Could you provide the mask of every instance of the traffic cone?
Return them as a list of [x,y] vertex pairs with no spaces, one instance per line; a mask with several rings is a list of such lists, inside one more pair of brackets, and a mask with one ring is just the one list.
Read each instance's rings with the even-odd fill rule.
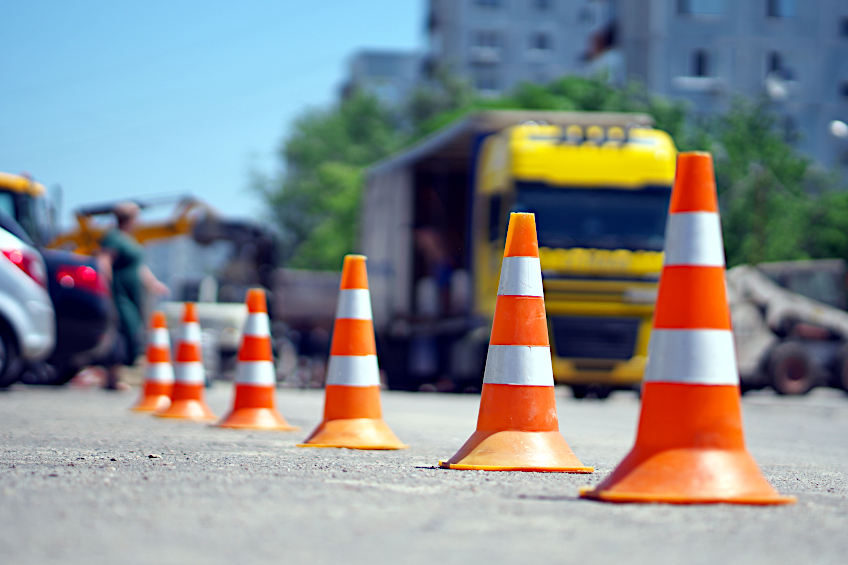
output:
[[745,446],[741,418],[739,380],[726,293],[724,253],[711,154],[702,152],[679,154],[666,231],[665,260],[660,282],[647,364],[642,391],[642,406],[635,446],[614,471],[598,487],[582,489],[581,497],[612,502],[779,504],[792,503],[796,498],[779,495],[765,479]]
[[233,409],[215,426],[229,428],[280,430],[295,430],[299,428],[290,425],[275,408],[275,370],[273,362],[270,328],[265,293],[260,289],[249,289],[246,299],[249,314],[244,328],[241,346],[239,350]]
[[583,466],[559,432],[549,342],[534,213],[512,213],[510,217],[493,324],[487,358],[476,432],[451,459],[438,463],[444,468],[467,470],[512,471],[539,471],[591,473],[594,468]]
[[204,401],[205,373],[202,361],[201,332],[195,303],[185,303],[180,338],[177,343],[177,350],[175,368],[175,380],[171,397],[171,405],[166,409],[158,412],[154,415],[161,417],[200,420],[211,420],[216,418]]
[[299,447],[336,447],[378,450],[402,449],[408,447],[399,440],[382,418],[380,395],[380,381],[365,261],[366,257],[359,255],[347,255],[344,259],[336,317],[326,378],[324,420]]
[[167,408],[170,404],[170,396],[172,392],[174,380],[174,372],[170,356],[170,340],[167,327],[167,321],[163,312],[157,311],[152,313],[146,353],[147,361],[144,384],[141,398],[130,410],[142,412],[153,412]]

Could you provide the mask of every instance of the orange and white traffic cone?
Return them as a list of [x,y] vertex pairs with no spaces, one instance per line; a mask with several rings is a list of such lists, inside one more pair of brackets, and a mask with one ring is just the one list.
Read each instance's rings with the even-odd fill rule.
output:
[[275,408],[275,387],[276,379],[273,361],[269,319],[265,294],[262,289],[250,289],[247,294],[248,317],[244,328],[242,341],[238,356],[234,403],[232,411],[215,426],[229,428],[281,430],[295,430],[300,428],[290,425]]
[[660,280],[647,366],[642,391],[642,406],[635,446],[614,471],[598,487],[581,490],[581,497],[612,502],[783,504],[795,502],[794,497],[780,496],[765,479],[745,446],[740,409],[739,380],[726,293],[724,253],[711,154],[702,152],[679,154],[666,231],[664,266]]
[[158,412],[154,415],[161,417],[200,420],[212,420],[216,418],[204,401],[205,372],[202,360],[201,331],[195,303],[185,303],[180,338],[177,343],[177,350],[175,366],[175,380],[171,400],[171,405],[166,409]]
[[141,398],[130,410],[142,412],[153,412],[167,408],[170,404],[170,396],[172,392],[174,380],[174,371],[171,363],[170,342],[165,314],[159,311],[152,312],[146,352],[147,362],[144,385]]
[[512,213],[510,217],[493,323],[485,370],[477,427],[473,435],[451,459],[438,463],[444,468],[467,470],[512,471],[538,471],[592,473],[594,468],[584,466],[575,455],[559,431],[549,342],[534,213]]
[[366,257],[359,255],[347,255],[344,259],[336,317],[327,372],[325,395],[324,420],[299,447],[333,447],[378,450],[400,449],[408,447],[399,440],[382,418],[379,373],[365,261]]

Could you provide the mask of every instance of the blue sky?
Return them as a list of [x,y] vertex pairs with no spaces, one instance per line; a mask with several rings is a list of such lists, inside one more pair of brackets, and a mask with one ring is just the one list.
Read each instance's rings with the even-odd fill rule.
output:
[[32,0],[0,3],[0,17],[4,30],[0,37],[0,170],[10,172],[28,171],[47,186],[63,186],[63,222],[68,223],[71,211],[79,205],[139,195],[193,193],[230,216],[262,216],[262,202],[247,189],[251,169],[272,173],[278,169],[277,151],[291,121],[307,108],[334,103],[346,72],[348,58],[359,48],[419,49],[423,43],[424,0],[295,0],[223,2],[193,0],[140,2]]

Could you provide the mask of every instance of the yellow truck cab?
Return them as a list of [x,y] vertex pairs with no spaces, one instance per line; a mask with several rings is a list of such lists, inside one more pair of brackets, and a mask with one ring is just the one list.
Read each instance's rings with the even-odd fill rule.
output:
[[481,383],[496,295],[509,212],[535,212],[555,379],[571,386],[576,397],[592,392],[603,397],[616,388],[629,388],[640,382],[645,363],[658,277],[661,269],[665,224],[677,153],[670,136],[651,127],[651,117],[641,114],[520,111],[489,111],[469,115],[409,149],[369,169],[362,207],[360,250],[369,257],[369,275],[381,363],[391,388],[435,390],[475,390]]
[[667,133],[641,126],[554,125],[528,123],[508,128],[484,141],[478,162],[476,191],[481,225],[489,218],[489,225],[476,228],[475,305],[477,313],[493,316],[508,212],[534,212],[536,217],[555,380],[572,386],[575,395],[582,398],[591,386],[600,397],[617,387],[629,387],[641,381],[645,364],[658,276],[661,269],[665,223],[675,168],[676,149]]

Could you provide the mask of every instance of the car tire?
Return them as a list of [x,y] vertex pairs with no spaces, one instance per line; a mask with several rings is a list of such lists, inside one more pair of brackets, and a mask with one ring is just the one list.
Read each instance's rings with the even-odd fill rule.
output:
[[24,364],[18,355],[17,347],[9,332],[4,328],[0,327],[0,388],[5,388],[16,382],[19,378]]
[[846,392],[848,392],[848,344],[844,344],[840,350],[837,357],[838,362],[838,366],[835,372],[838,379],[837,385]]
[[808,352],[800,344],[793,342],[783,342],[773,349],[769,357],[768,370],[771,385],[780,395],[802,395],[808,393],[815,385],[816,378],[813,361]]

